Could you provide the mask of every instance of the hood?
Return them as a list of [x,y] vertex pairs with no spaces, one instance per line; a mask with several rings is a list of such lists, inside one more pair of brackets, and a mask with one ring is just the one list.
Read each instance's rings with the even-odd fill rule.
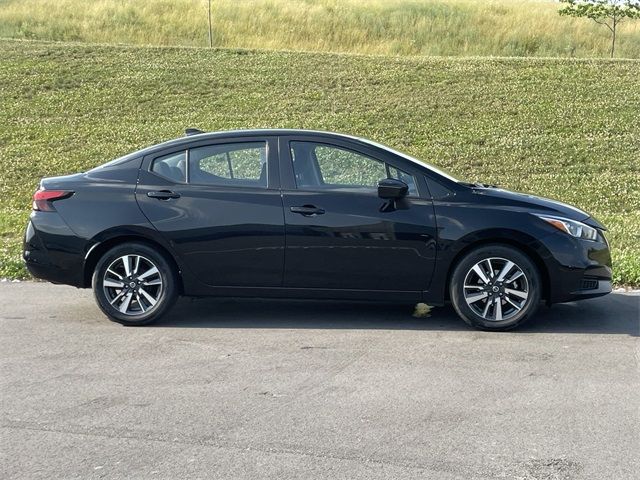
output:
[[496,188],[473,188],[475,194],[481,195],[492,198],[497,203],[504,203],[514,207],[519,207],[537,211],[537,212],[560,216],[573,220],[579,221],[604,230],[604,226],[594,219],[586,212],[571,205],[547,198]]

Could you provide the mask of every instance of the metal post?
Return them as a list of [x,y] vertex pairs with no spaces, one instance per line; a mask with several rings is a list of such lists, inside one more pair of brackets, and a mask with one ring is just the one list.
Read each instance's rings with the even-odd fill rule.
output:
[[209,46],[211,49],[213,44],[212,41],[212,29],[211,8],[211,0],[208,0],[208,25],[209,29],[208,32]]

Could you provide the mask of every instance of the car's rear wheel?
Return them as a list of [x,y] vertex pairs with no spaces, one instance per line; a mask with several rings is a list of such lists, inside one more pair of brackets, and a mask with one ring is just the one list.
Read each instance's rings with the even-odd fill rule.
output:
[[98,262],[94,271],[92,282],[95,297],[99,307],[111,320],[126,325],[143,325],[151,323],[159,318],[173,306],[178,294],[176,273],[172,265],[161,252],[145,244],[132,242],[119,245],[108,251]]
[[530,318],[536,311],[540,301],[541,293],[540,275],[534,263],[522,252],[514,248],[502,245],[486,245],[471,251],[458,262],[452,274],[450,286],[450,297],[455,310],[464,321],[474,327],[486,330],[507,330],[517,327]]

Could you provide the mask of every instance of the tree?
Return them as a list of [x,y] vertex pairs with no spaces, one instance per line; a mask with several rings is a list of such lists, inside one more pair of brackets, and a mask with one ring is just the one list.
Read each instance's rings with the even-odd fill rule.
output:
[[559,0],[566,5],[559,10],[559,14],[568,16],[589,18],[599,24],[606,26],[611,31],[611,40],[610,57],[614,58],[617,31],[617,27],[626,19],[640,18],[640,0]]

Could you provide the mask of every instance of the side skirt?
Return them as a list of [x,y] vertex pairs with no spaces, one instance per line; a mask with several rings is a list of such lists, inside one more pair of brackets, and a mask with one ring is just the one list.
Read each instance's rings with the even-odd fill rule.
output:
[[319,299],[342,300],[356,300],[407,303],[414,303],[422,301],[424,292],[416,291],[388,291],[321,289],[270,287],[205,287],[201,285],[194,289],[189,288],[185,284],[185,296],[245,297],[261,298]]

